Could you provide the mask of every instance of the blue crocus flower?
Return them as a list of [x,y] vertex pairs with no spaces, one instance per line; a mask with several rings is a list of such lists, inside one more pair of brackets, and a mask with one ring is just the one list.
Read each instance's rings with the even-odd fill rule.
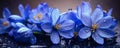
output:
[[37,24],[40,24],[44,19],[46,15],[49,10],[49,7],[47,3],[40,3],[37,8],[31,10],[29,17],[29,19],[30,17],[29,22]]
[[111,16],[109,16],[103,17],[103,12],[101,7],[99,7],[99,4],[93,12],[91,16],[91,14],[92,10],[90,5],[89,2],[82,2],[82,7],[80,7],[82,8],[78,7],[78,12],[80,15],[79,16],[82,22],[85,26],[81,29],[80,29],[79,33],[79,37],[83,39],[86,39],[90,37],[91,35],[94,40],[95,41],[99,44],[103,44],[104,43],[104,39],[102,38],[110,38],[114,36],[114,32],[110,29],[108,28],[112,25],[113,21],[113,20]]
[[75,25],[74,21],[73,21],[69,19],[65,19],[64,16],[60,15],[59,10],[58,9],[54,9],[49,13],[51,13],[50,16],[47,16],[45,21],[43,23],[42,21],[41,27],[45,32],[50,33],[50,37],[51,41],[55,44],[58,44],[60,42],[60,38],[59,35],[65,38],[71,38],[75,35],[73,34],[74,30],[74,25]]
[[28,43],[35,44],[36,42],[36,38],[33,34],[32,30],[27,27],[23,24],[19,22],[18,22],[14,24],[14,29],[10,31],[9,35],[14,37],[15,40],[22,43]]
[[0,34],[3,34],[9,32],[11,30],[11,26],[9,21],[8,18],[11,14],[9,10],[6,8],[5,8],[3,12],[3,17],[5,18],[1,18],[0,21]]
[[19,22],[24,23],[28,22],[29,15],[30,11],[30,6],[28,4],[25,8],[25,10],[22,4],[21,3],[18,7],[18,8],[20,12],[21,16],[17,15],[13,15],[9,16],[9,20],[12,22],[16,22],[14,23]]
[[74,21],[75,23],[75,24],[74,31],[75,29],[74,35],[77,36],[79,31],[83,26],[82,22],[81,22],[77,16],[77,11],[75,10],[70,10],[67,12],[62,13],[62,16],[65,16],[63,17]]

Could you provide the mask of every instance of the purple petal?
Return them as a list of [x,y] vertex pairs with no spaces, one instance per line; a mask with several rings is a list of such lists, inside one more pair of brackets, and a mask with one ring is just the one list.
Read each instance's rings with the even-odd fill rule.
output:
[[83,39],[85,39],[91,36],[91,32],[90,28],[86,27],[82,28],[79,32],[79,37]]
[[60,41],[59,35],[58,32],[54,31],[53,31],[50,36],[50,38],[53,43],[54,44],[58,44]]
[[94,33],[92,36],[92,37],[96,43],[97,42],[99,44],[104,44],[104,39],[97,34],[99,33]]

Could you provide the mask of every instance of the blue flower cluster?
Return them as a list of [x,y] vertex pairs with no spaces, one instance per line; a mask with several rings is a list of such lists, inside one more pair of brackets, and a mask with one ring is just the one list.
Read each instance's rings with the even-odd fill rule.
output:
[[28,42],[32,44],[35,44],[37,39],[35,35],[33,34],[44,32],[50,36],[50,40],[51,40],[53,44],[57,44],[61,41],[60,40],[61,37],[69,39],[75,36],[79,36],[82,39],[87,39],[91,37],[95,40],[94,41],[98,43],[99,44],[104,44],[104,38],[110,38],[114,37],[115,33],[114,33],[113,29],[116,25],[117,24],[116,19],[115,19],[111,16],[112,12],[112,10],[111,8],[108,12],[103,10],[101,6],[99,5],[97,5],[96,9],[92,11],[91,6],[89,2],[82,2],[80,7],[79,5],[76,10],[70,10],[66,12],[60,13],[59,9],[55,8],[49,7],[47,3],[40,3],[36,8],[32,9],[31,9],[29,5],[28,5],[24,7],[23,6],[21,3],[18,7],[21,15],[15,15],[11,14],[11,12],[6,8],[4,9],[3,14],[3,18],[0,19],[0,34],[8,33],[9,36],[13,37],[16,41],[21,42]]

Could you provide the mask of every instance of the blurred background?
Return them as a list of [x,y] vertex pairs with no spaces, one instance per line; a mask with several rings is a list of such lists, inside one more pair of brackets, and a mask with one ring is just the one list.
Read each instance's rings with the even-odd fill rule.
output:
[[119,20],[120,22],[120,0],[0,0],[0,17],[2,17],[2,12],[4,8],[8,8],[12,13],[13,14],[18,14],[19,15],[20,14],[18,10],[18,6],[19,4],[23,4],[24,6],[28,4],[32,7],[30,8],[33,8],[37,7],[38,4],[42,2],[46,2],[50,5],[49,6],[56,8],[59,8],[61,12],[69,11],[67,10],[70,9],[76,9],[76,6],[80,5],[82,1],[90,1],[91,5],[93,9],[94,10],[97,4],[100,4],[104,10],[108,11],[110,8],[113,8],[113,12],[112,16]]

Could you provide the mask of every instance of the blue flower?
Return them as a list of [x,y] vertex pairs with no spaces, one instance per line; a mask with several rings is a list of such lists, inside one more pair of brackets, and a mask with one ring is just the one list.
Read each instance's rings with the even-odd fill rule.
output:
[[9,16],[9,21],[17,23],[16,22],[26,23],[28,21],[30,10],[30,6],[28,4],[25,8],[25,10],[22,4],[21,3],[18,7],[18,8],[20,12],[21,16],[17,15],[13,15]]
[[9,33],[9,35],[14,37],[16,41],[24,43],[28,43],[35,44],[36,42],[36,38],[33,34],[32,30],[28,28],[23,24],[19,22],[15,23],[14,24],[14,29],[12,29]]
[[77,36],[79,31],[83,26],[82,22],[80,21],[79,17],[76,16],[78,15],[76,10],[70,10],[67,12],[65,12],[60,15],[65,16],[63,17],[71,20],[75,22],[75,24],[74,31],[75,29],[74,35]]
[[11,14],[9,10],[6,8],[5,8],[3,12],[3,17],[5,18],[1,18],[0,21],[0,34],[3,34],[9,32],[11,30],[11,26],[9,21],[8,18]]
[[90,37],[91,35],[94,40],[95,41],[99,44],[103,44],[104,43],[104,39],[102,38],[110,38],[114,36],[114,32],[110,29],[108,28],[112,25],[113,21],[113,20],[111,16],[109,16],[103,17],[103,11],[101,7],[100,6],[99,4],[93,12],[91,16],[91,14],[92,10],[90,5],[89,2],[82,2],[82,7],[80,7],[82,8],[78,7],[78,12],[80,15],[79,16],[82,22],[85,26],[81,29],[80,29],[79,33],[79,37],[83,39],[86,39]]
[[40,3],[37,8],[31,10],[29,17],[29,22],[37,24],[40,24],[44,19],[46,15],[49,11],[49,7],[47,3]]
[[45,32],[50,33],[50,37],[51,41],[55,44],[58,44],[60,42],[60,38],[59,35],[65,38],[72,38],[73,37],[74,27],[75,24],[74,21],[73,21],[69,19],[64,18],[64,16],[60,15],[59,10],[58,9],[54,9],[49,13],[51,13],[49,17],[48,15],[46,19],[41,25],[41,27]]

